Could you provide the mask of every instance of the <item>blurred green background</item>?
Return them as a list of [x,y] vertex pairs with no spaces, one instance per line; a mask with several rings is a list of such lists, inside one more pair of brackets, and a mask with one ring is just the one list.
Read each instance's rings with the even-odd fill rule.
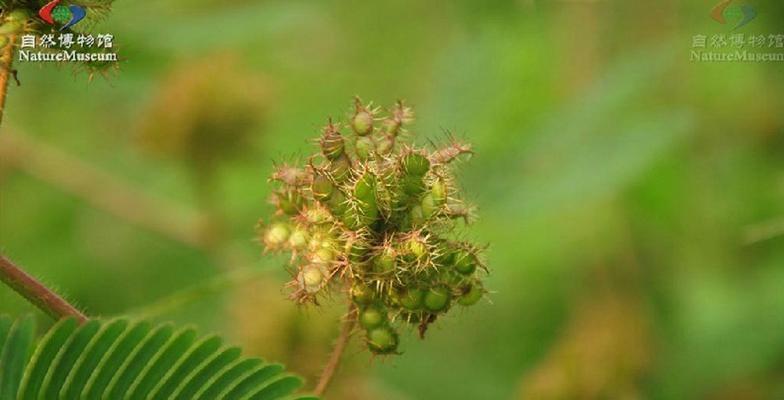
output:
[[[461,184],[480,211],[470,236],[488,245],[490,301],[438,321],[421,342],[412,331],[403,336],[402,356],[374,360],[360,345],[351,347],[327,399],[784,399],[784,76],[781,63],[695,63],[688,59],[694,35],[732,34],[707,16],[716,0],[664,1],[369,1],[177,0],[150,2],[117,0],[112,15],[95,30],[112,33],[123,61],[119,70],[88,83],[85,74],[50,65],[18,64],[21,87],[11,87],[0,138],[0,250],[95,316],[134,315],[193,324],[203,332],[220,332],[255,354],[284,363],[313,382],[328,354],[343,310],[338,298],[319,308],[300,308],[286,300],[284,258],[262,255],[254,234],[255,221],[269,214],[267,178],[274,162],[299,160],[316,150],[311,140],[328,117],[345,118],[355,94],[386,107],[404,98],[418,113],[412,129],[421,145],[448,132],[473,143],[477,154],[460,168]],[[736,34],[784,34],[784,4],[770,0],[752,2],[759,16]],[[0,312],[40,314],[8,289],[0,288]]]

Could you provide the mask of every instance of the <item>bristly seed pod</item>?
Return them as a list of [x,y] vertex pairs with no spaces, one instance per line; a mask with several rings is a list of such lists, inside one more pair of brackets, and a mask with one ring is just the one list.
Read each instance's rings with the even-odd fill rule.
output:
[[325,127],[320,140],[320,144],[322,152],[327,159],[331,160],[335,160],[343,155],[345,146],[343,137],[334,125],[330,120],[330,123]]
[[469,252],[465,251],[460,251],[456,257],[454,266],[457,271],[462,274],[467,275],[471,275],[476,269],[476,257]]
[[329,169],[332,176],[335,181],[340,183],[345,181],[350,175],[351,165],[351,161],[344,153],[338,157],[332,160],[329,165]]
[[437,211],[437,203],[433,194],[432,191],[426,193],[423,195],[420,206],[422,213],[423,219],[428,219],[432,217]]
[[396,351],[398,344],[398,337],[397,333],[387,326],[382,326],[369,331],[367,337],[368,346],[371,351],[377,354],[390,354]]
[[458,303],[463,306],[470,306],[476,304],[483,297],[484,293],[482,287],[480,283],[474,283],[463,289],[463,293],[459,299],[458,298]]
[[402,166],[405,174],[418,177],[422,177],[429,171],[430,167],[430,163],[426,156],[416,153],[411,153],[403,158]]
[[311,186],[311,188],[313,195],[317,200],[324,201],[328,200],[331,196],[334,189],[332,182],[324,175],[316,175]]
[[378,217],[379,213],[376,197],[376,178],[370,173],[365,173],[356,182],[353,193],[354,197],[357,201],[357,215],[359,226],[364,227],[371,225]]
[[325,207],[315,204],[304,211],[305,220],[310,224],[315,225],[319,225],[326,224],[332,221],[332,216],[329,211],[324,208]]
[[361,204],[376,204],[376,178],[370,173],[364,173],[357,181],[354,188],[354,196]]
[[361,136],[357,138],[355,145],[355,149],[358,159],[362,161],[367,161],[370,157],[372,153],[376,150],[376,145],[374,141],[371,137],[365,136]]
[[413,112],[409,107],[405,107],[402,101],[398,101],[395,107],[392,111],[392,115],[383,122],[385,126],[388,134],[393,137],[397,137],[403,129],[403,126],[413,120]]
[[399,300],[400,305],[404,308],[411,311],[415,311],[419,310],[423,307],[425,294],[423,290],[416,288],[407,289],[400,297]]
[[427,247],[421,238],[415,237],[417,236],[413,236],[406,241],[406,246],[407,254],[413,257],[412,260],[416,260],[424,258],[427,254]]
[[298,214],[301,207],[302,207],[303,201],[299,193],[295,191],[286,191],[274,193],[273,201],[276,205],[279,210],[283,213],[290,216]]
[[435,312],[440,312],[445,310],[448,308],[451,296],[448,288],[441,286],[437,286],[427,291],[424,297],[424,306],[428,311]]
[[312,302],[334,290],[344,290],[354,307],[359,328],[365,331],[366,345],[371,352],[381,355],[397,354],[399,342],[396,327],[402,324],[417,324],[420,335],[454,304],[469,306],[477,303],[487,293],[482,285],[481,272],[487,271],[481,260],[481,247],[457,239],[463,236],[456,230],[465,226],[454,219],[468,217],[472,208],[463,202],[455,184],[451,160],[470,151],[470,147],[452,140],[443,148],[419,148],[408,143],[409,136],[403,134],[414,113],[400,102],[376,126],[376,111],[357,100],[347,125],[351,129],[345,138],[338,131],[339,124],[330,122],[324,129],[319,141],[320,153],[308,158],[308,165],[303,168],[284,165],[277,167],[272,181],[280,187],[272,192],[277,219],[262,229],[260,236],[268,251],[290,250],[294,276],[290,286],[295,288],[292,298],[301,303]]
[[383,155],[387,155],[391,153],[394,149],[395,141],[394,137],[390,135],[386,135],[379,140],[376,146],[376,150],[378,154]]
[[448,194],[447,193],[447,188],[445,182],[440,177],[432,184],[430,193],[435,207],[440,207],[446,204]]
[[355,112],[351,122],[351,126],[355,133],[360,136],[365,136],[370,134],[373,130],[373,122],[374,118],[372,112],[366,107],[361,104],[361,100],[357,97],[355,100]]
[[351,293],[352,300],[356,303],[360,305],[366,305],[371,303],[375,297],[372,289],[365,285],[361,283],[356,285],[351,288]]
[[373,271],[380,273],[388,273],[394,271],[395,267],[395,253],[393,249],[386,247],[381,253],[377,255],[373,261]]
[[302,287],[307,293],[315,293],[321,290],[322,286],[326,283],[326,272],[321,266],[313,265],[307,265],[301,270],[299,279]]
[[330,209],[335,216],[342,217],[348,209],[349,205],[347,202],[347,199],[343,192],[339,190],[335,190],[331,196],[328,204]]
[[376,306],[369,306],[360,311],[359,317],[359,321],[361,326],[366,329],[371,329],[379,327],[383,325],[386,321],[386,314],[383,310]]
[[281,248],[284,244],[288,240],[290,231],[288,225],[285,223],[277,222],[269,226],[266,230],[263,237],[263,241],[266,247],[271,250],[277,250]]
[[289,246],[294,250],[301,250],[306,247],[308,242],[307,233],[305,230],[299,227],[295,227],[289,236],[288,241]]

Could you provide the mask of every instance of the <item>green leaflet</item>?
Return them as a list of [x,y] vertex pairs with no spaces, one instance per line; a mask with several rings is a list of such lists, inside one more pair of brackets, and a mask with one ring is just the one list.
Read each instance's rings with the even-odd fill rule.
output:
[[35,324],[32,317],[23,317],[14,322],[10,317],[0,315],[0,399],[32,400],[37,399],[60,399],[64,400],[89,399],[268,399],[316,399],[310,396],[300,397],[293,394],[302,387],[302,379],[286,373],[282,365],[266,362],[257,358],[242,358],[238,348],[225,346],[218,336],[199,337],[194,329],[188,328],[177,330],[170,324],[151,325],[147,322],[132,322],[126,319],[104,320],[91,320],[80,326],[72,318],[59,321],[34,345]]
[[33,340],[34,322],[30,316],[17,320],[12,326],[10,318],[0,317],[0,399],[10,398],[16,393],[24,371],[24,367],[31,352]]

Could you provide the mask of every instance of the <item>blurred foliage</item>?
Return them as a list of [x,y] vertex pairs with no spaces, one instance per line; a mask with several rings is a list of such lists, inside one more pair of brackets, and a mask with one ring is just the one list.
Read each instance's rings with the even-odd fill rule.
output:
[[[0,142],[6,130],[56,147],[113,176],[133,191],[149,193],[209,215],[220,230],[210,247],[194,247],[99,208],[27,170],[11,157],[0,157],[0,247],[10,257],[96,315],[114,315],[164,302],[171,295],[245,267],[259,271],[157,313],[157,319],[195,323],[203,331],[216,331],[313,379],[326,357],[342,311],[338,301],[326,301],[323,309],[297,308],[284,300],[284,259],[262,256],[252,230],[270,190],[266,180],[274,160],[295,159],[316,150],[310,142],[327,115],[346,116],[345,98],[358,94],[387,105],[403,97],[423,116],[412,127],[419,140],[444,138],[444,130],[475,144],[476,156],[458,178],[482,210],[471,239],[491,244],[488,253],[490,301],[440,322],[421,343],[408,331],[401,358],[371,359],[357,347],[349,349],[331,398],[435,399],[534,398],[540,389],[557,398],[647,398],[763,399],[784,397],[784,234],[774,228],[784,215],[784,80],[778,63],[693,63],[688,60],[693,35],[729,34],[707,16],[715,2],[530,1],[385,1],[379,2],[246,0],[233,3],[179,0],[164,2],[115,2],[112,14],[94,30],[113,32],[123,61],[116,77],[90,82],[51,66],[18,65],[22,87],[11,87]],[[167,141],[205,132],[214,174],[206,190],[193,180],[193,157],[178,151],[170,157],[150,157],[137,145],[146,125]],[[742,30],[746,34],[781,34],[782,2],[755,1],[759,17]],[[20,313],[32,309],[8,290],[0,290],[0,312]],[[763,240],[747,240],[760,227],[770,227]],[[216,124],[199,132],[202,117]]]
[[185,60],[182,66],[174,69],[161,86],[147,113],[140,117],[139,145],[154,154],[165,155],[185,162],[198,179],[207,179],[221,163],[236,158],[248,144],[250,135],[258,131],[266,108],[264,85],[259,78],[247,71],[243,71],[229,55],[213,54],[197,60]]

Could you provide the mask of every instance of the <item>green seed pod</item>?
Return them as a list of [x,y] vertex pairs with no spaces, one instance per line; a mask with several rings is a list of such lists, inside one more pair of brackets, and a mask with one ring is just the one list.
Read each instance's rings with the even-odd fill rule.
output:
[[308,250],[315,253],[318,250],[323,248],[330,249],[334,249],[336,245],[335,239],[327,232],[321,231],[316,231],[311,234],[309,243],[308,244]]
[[326,281],[326,273],[320,267],[313,265],[306,265],[300,273],[300,283],[307,293],[313,293],[318,292]]
[[339,157],[331,161],[329,165],[329,169],[331,174],[333,178],[336,182],[343,182],[350,176],[351,162],[349,158],[344,154]]
[[375,294],[373,290],[369,287],[361,283],[356,285],[351,288],[351,296],[354,302],[361,305],[366,305],[371,303],[375,299]]
[[413,111],[409,107],[405,107],[401,101],[398,101],[390,116],[384,121],[384,124],[388,133],[393,136],[397,136],[400,132],[403,125],[413,121]]
[[320,141],[320,145],[322,152],[327,159],[334,161],[341,157],[344,153],[345,146],[343,137],[331,122],[324,130]]
[[473,273],[476,269],[476,256],[469,252],[463,250],[458,253],[454,261],[454,266],[457,271],[465,275],[469,275]]
[[430,192],[435,206],[442,206],[446,203],[448,194],[448,190],[446,185],[444,181],[439,178],[432,184]]
[[354,189],[354,197],[358,200],[363,203],[371,204],[376,204],[376,181],[374,176],[369,173],[365,173],[356,183]]
[[404,308],[411,311],[416,311],[422,308],[424,303],[425,291],[420,289],[412,288],[414,289],[409,289],[402,293],[399,298],[399,304]]
[[438,276],[438,281],[439,281],[450,286],[458,286],[464,284],[467,277],[450,269],[440,269]]
[[368,331],[367,338],[368,347],[373,353],[380,354],[389,354],[396,351],[398,344],[398,334],[388,326],[382,326]]
[[464,288],[464,292],[460,298],[458,299],[458,303],[463,306],[470,306],[475,304],[484,296],[484,291],[481,285],[477,282],[470,285],[466,288]]
[[349,207],[341,216],[341,221],[348,229],[353,230],[357,230],[362,226],[360,221],[360,217],[357,212],[357,211]]
[[367,245],[363,242],[359,240],[350,240],[346,242],[345,251],[348,255],[349,260],[354,263],[358,263],[362,262],[365,258],[367,254],[368,250]]
[[329,248],[323,247],[314,251],[311,255],[311,261],[315,264],[320,264],[322,265],[331,263],[334,259],[335,254],[333,250]]
[[287,224],[282,222],[278,222],[270,225],[266,230],[264,234],[263,241],[268,249],[273,250],[281,248],[287,241],[289,237],[290,230]]
[[402,163],[405,174],[411,176],[424,177],[430,168],[430,163],[426,156],[416,153],[410,153],[404,157]]
[[448,288],[441,286],[436,286],[427,291],[424,297],[424,308],[435,313],[443,311],[447,309],[449,305],[451,296]]
[[305,230],[299,227],[295,227],[291,233],[288,239],[288,243],[290,247],[294,250],[301,250],[306,247],[308,242],[307,233]]
[[375,328],[382,326],[386,321],[387,317],[386,312],[378,307],[374,306],[369,306],[360,312],[359,317],[359,322],[362,327],[369,330]]
[[357,138],[355,145],[355,149],[357,157],[362,161],[365,161],[369,159],[371,154],[376,150],[376,145],[372,137],[366,136],[361,136]]
[[390,248],[385,248],[382,252],[373,259],[373,270],[378,273],[387,273],[395,270],[395,252]]
[[358,207],[359,215],[356,215],[359,217],[358,222],[360,226],[369,226],[378,218],[379,214],[376,198],[376,181],[374,176],[369,173],[365,173],[356,183],[354,189],[354,196],[359,202]]
[[410,255],[415,259],[419,259],[424,258],[427,254],[427,247],[420,239],[415,237],[412,237],[407,240],[406,245],[407,250],[409,255]]
[[306,266],[303,270],[303,282],[308,286],[317,286],[321,284],[324,277],[320,270],[316,267],[312,266]]
[[359,223],[359,227],[365,227],[370,226],[378,219],[379,215],[379,211],[377,205],[373,204],[368,204],[360,206]]
[[333,214],[339,217],[344,215],[349,206],[346,197],[342,191],[336,189],[333,192],[328,203],[328,205]]
[[328,210],[321,206],[316,203],[314,206],[307,209],[304,214],[307,221],[312,224],[317,225],[325,224],[331,221],[331,215]]
[[279,209],[286,215],[294,215],[298,214],[301,207],[302,207],[303,201],[301,197],[298,192],[291,190],[287,191],[278,192],[274,193],[274,201]]
[[438,266],[443,267],[451,267],[454,263],[455,252],[446,242],[442,242],[438,244],[438,248],[436,252],[436,257],[434,257],[434,261]]
[[437,209],[436,201],[432,192],[427,192],[422,198],[421,202],[421,206],[422,214],[424,219],[430,219],[436,213]]
[[420,226],[424,224],[426,220],[423,209],[420,205],[414,205],[409,212],[409,221],[412,226],[416,227]]
[[386,135],[377,142],[376,149],[377,153],[383,155],[387,155],[391,153],[394,149],[395,141],[394,137],[389,135]]
[[371,112],[366,107],[362,105],[358,97],[355,101],[355,113],[351,120],[351,126],[355,133],[360,136],[365,136],[371,133],[373,129],[374,118]]
[[404,175],[400,182],[403,190],[404,194],[411,198],[415,198],[426,190],[425,182],[422,177],[411,175]]
[[311,189],[314,197],[318,200],[323,201],[327,201],[331,196],[334,190],[334,186],[330,180],[326,176],[322,175],[316,175],[312,182]]

